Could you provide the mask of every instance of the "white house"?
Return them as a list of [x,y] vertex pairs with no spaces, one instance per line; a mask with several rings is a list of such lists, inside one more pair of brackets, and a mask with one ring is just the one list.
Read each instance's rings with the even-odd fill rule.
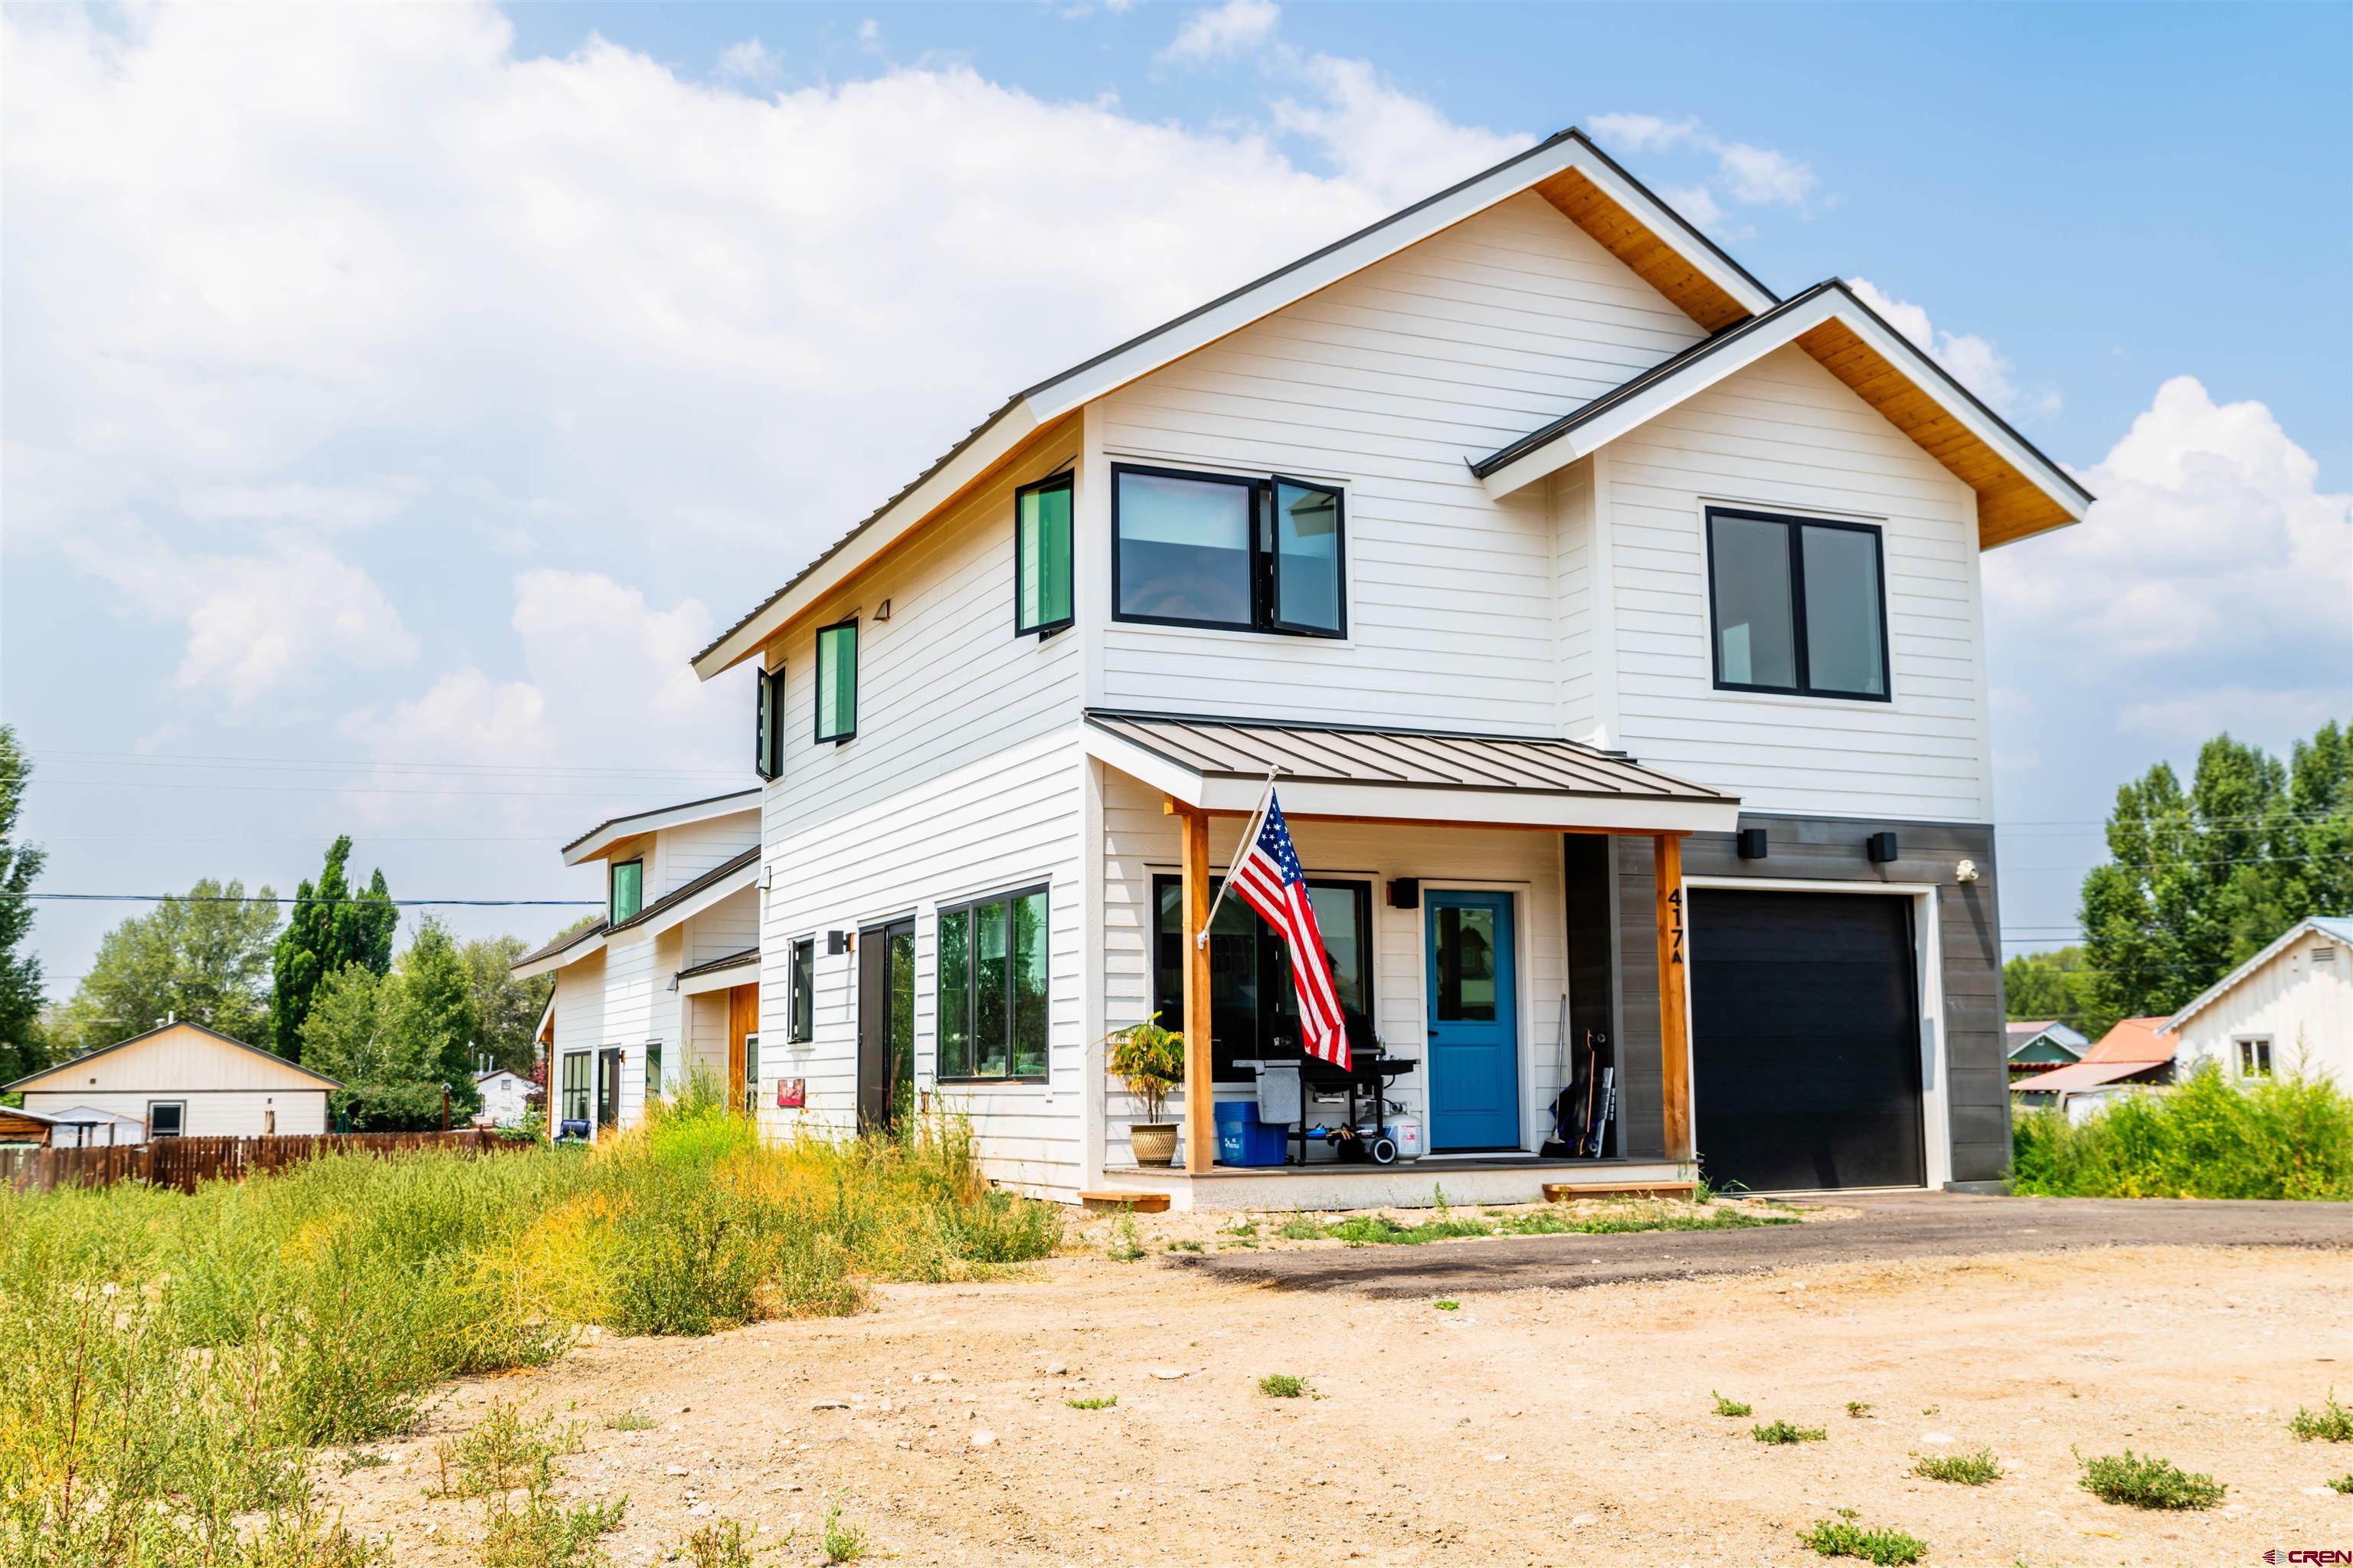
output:
[[2294,1071],[2333,1079],[2341,1087],[2353,1088],[2353,916],[2312,917],[2303,920],[2179,1011],[2162,1027],[2176,1039],[2177,1076],[2211,1064],[2233,1079],[2259,1078]]
[[[755,667],[757,794],[730,798],[759,926],[723,983],[756,975],[760,1065],[746,1091],[771,1128],[888,1123],[929,1098],[970,1117],[987,1171],[1029,1192],[1164,1191],[1183,1206],[1534,1197],[1539,1180],[1623,1187],[1709,1175],[1768,1189],[1990,1182],[2009,1157],[1980,553],[2079,520],[2085,493],[1836,281],[1779,298],[1573,130],[1019,394],[695,657],[699,675]],[[1412,1169],[1313,1163],[1279,1173],[1213,1164],[1212,1099],[1251,1096],[1256,1062],[1298,1058],[1285,951],[1254,914],[1229,900],[1205,948],[1191,939],[1270,777],[1277,780],[1346,1009],[1431,1152]],[[623,1063],[639,1041],[704,1037],[689,1013],[702,947],[622,959],[619,922],[527,960],[559,969],[558,1051]],[[1125,1132],[1138,1107],[1105,1077],[1104,1035],[1157,1012],[1188,1035],[1183,1171],[1138,1168]],[[1582,1111],[1605,1070],[1620,1094],[1600,1160],[1539,1158],[1564,1085]],[[659,857],[659,821],[605,826],[568,858]],[[763,1077],[806,1086],[799,1106],[768,1104]],[[634,1080],[618,1065],[608,1114],[629,1116]],[[588,1120],[587,1077],[566,1103]]]
[[648,1095],[671,1091],[699,1066],[724,1083],[738,1104],[759,1079],[756,995],[759,793],[746,790],[607,821],[564,847],[565,864],[598,864],[607,897],[606,917],[524,956],[511,971],[520,978],[552,971],[556,981],[542,1035],[547,1054],[551,1133],[594,1137],[603,1128],[636,1122]]
[[511,1069],[496,1068],[476,1073],[473,1079],[482,1105],[474,1118],[477,1126],[518,1127],[526,1114],[533,1086],[529,1079]]
[[133,1142],[174,1136],[256,1136],[323,1133],[328,1130],[328,1096],[342,1085],[259,1046],[236,1040],[194,1023],[179,1021],[52,1066],[5,1086],[5,1092],[22,1093],[25,1109],[87,1126],[75,1136],[94,1142]]

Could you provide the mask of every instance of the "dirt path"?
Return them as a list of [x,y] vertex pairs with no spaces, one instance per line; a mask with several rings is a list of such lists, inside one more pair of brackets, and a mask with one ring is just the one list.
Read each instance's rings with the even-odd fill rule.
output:
[[[2334,1386],[2353,1395],[2346,1255],[2323,1251],[2159,1247],[1810,1266],[1767,1275],[1481,1293],[1441,1311],[1430,1298],[1284,1290],[1152,1261],[1069,1258],[988,1285],[888,1287],[877,1310],[847,1319],[767,1324],[703,1340],[596,1340],[545,1372],[459,1384],[421,1439],[387,1446],[395,1460],[332,1483],[353,1524],[394,1534],[402,1568],[470,1563],[475,1506],[427,1500],[434,1437],[470,1425],[494,1398],[519,1399],[589,1424],[565,1489],[630,1501],[609,1549],[621,1564],[661,1561],[686,1529],[714,1515],[759,1523],[765,1542],[798,1524],[793,1547],[762,1563],[817,1562],[816,1528],[834,1496],[881,1561],[947,1564],[1680,1564],[1819,1563],[1793,1532],[1844,1506],[1925,1538],[1942,1565],[2254,1563],[2270,1546],[2353,1546],[2353,1500],[2318,1489],[2353,1468],[2353,1446],[2295,1442],[2285,1418]],[[2229,1507],[2208,1514],[2151,1515],[2102,1504],[2076,1488],[2070,1449],[2154,1451],[2231,1483]],[[2009,1474],[1983,1489],[1910,1478],[1911,1456],[1993,1447]],[[1775,1448],[1711,1412],[1712,1389],[1755,1404],[1755,1418],[1825,1427],[1827,1441]],[[1279,1401],[1255,1391],[1274,1372],[1306,1376],[1321,1398]],[[654,1418],[649,1431],[614,1432],[600,1422],[626,1409]],[[1542,1238],[1568,1257],[1620,1238]],[[1395,1251],[1518,1249],[1524,1242],[1472,1241]],[[1066,1400],[1115,1397],[1114,1407],[1082,1411]]]

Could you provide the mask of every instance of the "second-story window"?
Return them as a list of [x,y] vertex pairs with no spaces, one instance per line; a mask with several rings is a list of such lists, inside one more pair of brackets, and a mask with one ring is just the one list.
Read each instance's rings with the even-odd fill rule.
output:
[[1073,618],[1072,578],[1072,482],[1071,474],[1063,473],[1018,490],[1016,497],[1017,635],[1048,634],[1070,626]]
[[1114,616],[1124,620],[1331,637],[1345,634],[1344,501],[1334,486],[1275,476],[1259,478],[1123,466],[1113,470]]
[[1889,694],[1880,529],[1872,526],[1717,508],[1706,514],[1715,680],[1717,688],[1883,701]]
[[642,908],[643,864],[641,858],[614,863],[610,866],[608,884],[608,923],[617,925],[636,916]]
[[858,668],[858,623],[855,619],[818,630],[816,636],[816,741],[840,743],[854,737],[857,727]]
[[755,724],[755,771],[762,779],[772,780],[781,776],[783,769],[783,722],[784,671],[762,668],[756,670]]

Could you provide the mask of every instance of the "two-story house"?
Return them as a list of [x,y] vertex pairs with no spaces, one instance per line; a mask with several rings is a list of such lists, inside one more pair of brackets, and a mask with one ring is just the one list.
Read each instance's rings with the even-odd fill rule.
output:
[[[1033,1192],[1152,1189],[1195,1205],[1533,1198],[1539,1180],[1626,1187],[1706,1173],[1763,1189],[1930,1185],[1999,1178],[2008,1145],[1980,553],[2080,519],[2084,490],[1835,281],[1780,299],[1573,130],[1015,397],[695,658],[700,675],[756,666],[763,1064],[807,1084],[806,1109],[762,1111],[776,1126],[888,1121],[927,1098],[970,1117],[987,1171]],[[1421,1123],[1430,1155],[1416,1166],[1234,1172],[1212,1163],[1211,1099],[1250,1095],[1252,1064],[1293,1049],[1286,951],[1251,912],[1227,900],[1207,945],[1192,939],[1271,777],[1307,872],[1342,1001],[1409,1069],[1388,1091]],[[1138,1169],[1125,1134],[1137,1107],[1105,1076],[1104,1035],[1156,1012],[1187,1034],[1183,1171]],[[1602,1160],[1540,1162],[1556,1091],[1608,1067],[1620,1096]]]
[[607,1128],[635,1124],[649,1097],[670,1093],[699,1067],[724,1084],[734,1104],[744,1104],[758,1078],[757,999],[760,797],[754,789],[608,820],[564,847],[566,865],[601,864],[606,888],[606,915],[521,958],[510,971],[520,978],[552,972],[556,980],[539,1031],[546,1065],[550,1134],[594,1138]]

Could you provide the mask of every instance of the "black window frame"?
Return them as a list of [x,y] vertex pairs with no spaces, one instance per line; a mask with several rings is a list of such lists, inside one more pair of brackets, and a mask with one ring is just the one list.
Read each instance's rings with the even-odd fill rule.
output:
[[764,665],[755,671],[755,772],[763,780],[773,781],[782,776],[784,757],[784,700],[785,673],[782,665],[771,671]]
[[[1311,876],[1305,880],[1309,889],[1345,890],[1355,895],[1363,939],[1361,984],[1368,1013],[1375,996],[1378,943],[1377,913],[1372,879],[1344,876]],[[1173,994],[1163,994],[1160,958],[1160,913],[1168,889],[1178,888],[1181,906],[1181,874],[1157,872],[1151,879],[1151,986],[1155,1007],[1164,1026],[1182,1030],[1181,969],[1177,989]],[[1263,985],[1259,1001],[1258,1044],[1249,1051],[1238,1049],[1228,1060],[1250,1056],[1270,1057],[1273,1054],[1272,1026],[1283,1003],[1283,986]],[[1260,923],[1261,973],[1271,973],[1268,952],[1284,948],[1284,939],[1254,910],[1250,911]],[[1233,1075],[1219,1077],[1219,1060],[1213,1033],[1212,1047],[1212,1084],[1222,1086],[1250,1085],[1255,1079],[1244,1071],[1229,1069]],[[1209,888],[1213,900],[1224,878],[1211,878]]]
[[[151,1139],[186,1137],[187,1104],[186,1100],[153,1100],[148,1103],[148,1134]],[[176,1123],[171,1131],[163,1131],[155,1126],[155,1112],[167,1108],[176,1112]]]
[[648,1102],[663,1097],[662,1064],[662,1043],[659,1038],[647,1041],[643,1050],[641,1097]]
[[[1040,880],[939,906],[934,914],[934,1082],[943,1084],[971,1085],[1049,1085],[1051,1075],[1052,896],[1050,880]],[[993,904],[1003,904],[1007,909],[1007,955],[1008,982],[1005,989],[1005,1053],[1008,1071],[1002,1074],[944,1072],[940,1046],[943,1015],[938,986],[938,965],[946,945],[938,938],[939,921]],[[1040,934],[1045,968],[1045,1036],[1039,1045],[1045,1069],[1029,1075],[1012,1071],[1018,1057],[1015,1038],[1018,991],[1012,977],[1015,957],[1013,906],[1020,900],[1035,895],[1043,900]],[[976,942],[968,936],[965,947],[968,1048],[976,1044],[978,953]]]
[[[1881,525],[1841,519],[1725,506],[1708,506],[1704,517],[1708,605],[1705,631],[1709,646],[1713,683],[1715,690],[1841,701],[1892,703],[1894,693],[1889,623],[1889,588],[1885,566],[1884,530]],[[1784,526],[1788,547],[1791,630],[1797,684],[1788,686],[1728,681],[1724,674],[1722,639],[1715,622],[1717,593],[1715,522],[1720,518],[1776,524]],[[1864,534],[1873,540],[1878,596],[1878,654],[1883,690],[1879,694],[1815,687],[1811,684],[1804,577],[1803,530],[1809,526]]]
[[[608,863],[607,924],[617,926],[625,920],[635,918],[645,908],[644,858],[642,854],[628,859]],[[625,916],[617,912],[617,895],[618,871],[628,865],[638,869],[637,906]]]
[[[1014,588],[1015,636],[1036,636],[1041,642],[1071,627],[1075,621],[1077,557],[1074,471],[1066,469],[1036,482],[1018,487],[1015,493],[1015,578]],[[1057,489],[1069,493],[1071,500],[1065,524],[1070,535],[1071,613],[1055,620],[1024,625],[1022,619],[1022,583],[1027,559],[1020,520],[1021,500],[1029,494]]]
[[814,1039],[814,963],[817,939],[811,936],[793,939],[788,948],[787,1044],[808,1044]]
[[[862,641],[859,634],[859,617],[854,616],[815,629],[812,649],[812,663],[816,679],[812,695],[812,732],[816,745],[843,745],[856,737],[863,706],[860,676]],[[830,735],[824,732],[822,716],[824,694],[828,677],[825,633],[845,630],[851,631],[851,670],[852,712],[849,729]]]
[[[582,1048],[560,1052],[557,1094],[560,1098],[558,1121],[592,1121],[594,1115],[594,1051]],[[575,1086],[572,1081],[572,1065],[576,1059],[581,1065],[580,1083]],[[578,1097],[577,1116],[573,1115],[575,1096]]]
[[[1218,471],[1117,462],[1111,468],[1111,617],[1116,622],[1236,631],[1261,635],[1299,637],[1331,641],[1348,639],[1347,493],[1342,484],[1275,473],[1254,477]],[[1228,484],[1247,490],[1251,497],[1249,539],[1251,613],[1250,622],[1127,613],[1122,609],[1123,543],[1121,518],[1124,476],[1131,475]],[[1277,620],[1279,558],[1274,545],[1274,501],[1279,484],[1331,494],[1336,509],[1335,569],[1338,580],[1336,628],[1328,630]]]

